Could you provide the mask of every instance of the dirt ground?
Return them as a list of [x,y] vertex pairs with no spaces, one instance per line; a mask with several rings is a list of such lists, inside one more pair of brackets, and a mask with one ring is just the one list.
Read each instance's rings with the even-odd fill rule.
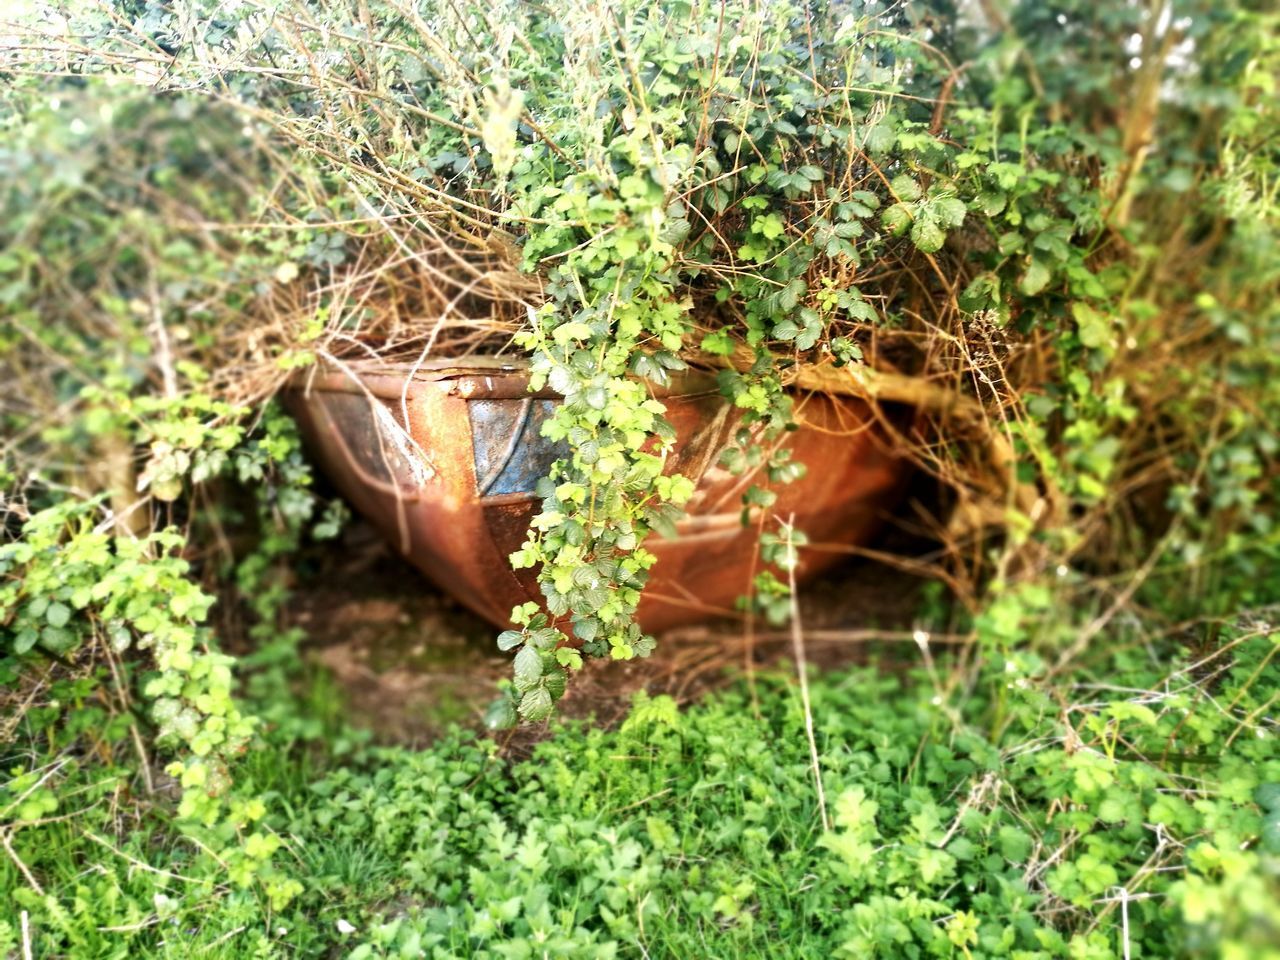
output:
[[[498,681],[511,675],[510,657],[496,649],[494,628],[437,589],[422,573],[396,555],[367,523],[353,519],[340,541],[317,552],[308,571],[299,574],[287,617],[308,633],[306,655],[332,672],[345,696],[350,719],[373,730],[379,741],[423,743],[448,724],[480,726],[483,711],[496,694]],[[673,630],[659,636],[658,651],[648,659],[624,663],[592,661],[571,683],[560,712],[575,717],[593,716],[605,724],[622,718],[637,690],[669,694],[684,703],[751,670],[795,659],[792,631],[738,619]],[[820,670],[865,661],[873,644],[881,657],[914,660],[917,652],[911,636],[925,581],[883,564],[852,557],[799,589],[806,659]],[[918,554],[928,547],[891,527],[875,546],[905,554]]]

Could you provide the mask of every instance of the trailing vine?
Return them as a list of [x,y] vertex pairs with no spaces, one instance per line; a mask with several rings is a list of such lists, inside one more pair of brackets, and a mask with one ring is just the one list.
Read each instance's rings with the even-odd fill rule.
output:
[[[526,721],[546,717],[581,655],[627,659],[653,650],[633,619],[654,556],[641,546],[651,530],[670,533],[693,486],[664,472],[673,432],[643,382],[665,385],[691,349],[726,359],[745,343],[754,362],[719,374],[722,392],[743,414],[739,444],[725,452],[723,465],[738,473],[762,468],[770,483],[792,480],[804,471],[775,439],[794,424],[782,366],[804,356],[855,365],[863,359],[864,329],[896,321],[891,311],[910,307],[875,283],[864,293],[857,276],[915,259],[936,272],[933,256],[972,213],[1003,233],[1004,260],[968,285],[964,310],[1006,319],[1002,282],[1038,295],[1064,265],[1083,262],[1067,241],[1097,216],[1087,204],[1070,215],[1045,188],[1060,185],[1061,175],[1036,173],[1030,146],[992,143],[986,116],[950,124],[944,137],[912,101],[948,82],[945,64],[918,58],[909,72],[893,65],[915,42],[904,36],[878,37],[871,19],[832,18],[800,43],[795,30],[813,11],[777,3],[765,9],[696,5],[658,12],[636,5],[564,32],[564,50],[543,51],[529,64],[514,44],[506,53],[481,129],[510,227],[521,237],[524,267],[545,274],[548,297],[516,341],[532,353],[533,389],[548,384],[566,398],[543,432],[574,451],[538,489],[543,506],[512,565],[536,568],[551,618],[568,618],[573,640],[529,608],[512,613],[522,629],[502,634],[500,646],[517,652],[514,709]],[[1032,243],[1047,253],[1020,258],[1019,199],[1038,203]],[[766,570],[756,582],[762,609],[785,608],[786,587]],[[554,89],[543,86],[537,67],[560,59],[576,64]],[[538,114],[547,141],[516,142],[525,108]],[[745,493],[744,509],[767,510],[775,496],[766,482]],[[528,35],[559,36],[536,18],[526,26]],[[1076,268],[1079,286],[1095,283],[1089,270]],[[957,307],[947,284],[936,293]]]

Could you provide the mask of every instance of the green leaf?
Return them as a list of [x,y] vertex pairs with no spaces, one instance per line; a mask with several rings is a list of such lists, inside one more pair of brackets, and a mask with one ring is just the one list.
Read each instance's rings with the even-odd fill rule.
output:
[[488,730],[504,730],[515,726],[517,722],[516,706],[509,697],[503,696],[491,702],[485,711],[483,722]]
[[871,323],[877,322],[879,318],[874,306],[869,302],[862,299],[858,299],[848,304],[845,309],[850,318],[861,320]]
[[891,180],[890,187],[893,194],[902,202],[912,202],[918,200],[923,194],[917,181],[908,175],[900,174]]
[[1071,307],[1073,317],[1076,322],[1081,343],[1087,348],[1107,351],[1112,345],[1111,323],[1110,319],[1086,303],[1077,300]]
[[545,719],[550,715],[553,704],[552,696],[545,688],[540,686],[525,693],[519,703],[518,711],[521,718],[528,722],[537,722]]
[[540,652],[530,645],[525,645],[517,654],[514,660],[514,672],[517,685],[524,689],[536,682],[542,676],[543,670]]
[[1018,864],[1025,862],[1030,854],[1033,844],[1031,839],[1024,831],[1012,826],[1001,826],[997,833],[997,837],[1003,857],[1011,863]]
[[1033,257],[1027,269],[1019,283],[1019,288],[1022,293],[1028,296],[1033,296],[1041,292],[1048,284],[1052,275],[1049,266],[1041,260]]
[[46,620],[49,625],[56,628],[64,627],[69,622],[71,611],[69,607],[61,602],[55,601],[50,604],[47,609],[45,615]]
[[721,356],[727,356],[732,354],[734,347],[732,338],[727,330],[721,330],[708,335],[701,341],[701,348],[710,353]]
[[1258,785],[1255,789],[1253,794],[1254,800],[1263,810],[1280,811],[1280,782],[1267,782]]
[[906,205],[901,203],[896,203],[885,210],[881,218],[882,225],[892,234],[897,236],[902,234],[912,222],[912,213]]
[[561,647],[555,650],[555,656],[558,663],[562,666],[572,670],[576,670],[581,669],[583,662],[580,652],[571,647]]
[[955,197],[945,196],[936,199],[930,203],[929,208],[933,215],[943,227],[953,229],[962,225],[968,211],[964,202]]
[[795,339],[800,332],[800,328],[794,320],[790,319],[786,319],[774,325],[773,334],[776,339],[786,341]]
[[768,239],[775,239],[781,236],[785,230],[785,223],[779,215],[772,213],[765,216],[755,218],[752,223],[752,230]]
[[914,245],[924,253],[933,253],[942,248],[946,235],[936,222],[930,218],[922,216],[916,220],[911,229],[911,238]]
[[1261,835],[1261,845],[1266,852],[1273,855],[1280,855],[1280,815],[1273,814],[1264,820]]
[[497,639],[498,648],[502,651],[509,651],[524,642],[524,634],[519,631],[509,630],[501,632]]
[[25,654],[33,648],[39,639],[39,635],[37,631],[31,628],[24,628],[18,632],[14,640],[13,647],[14,653],[20,655]]

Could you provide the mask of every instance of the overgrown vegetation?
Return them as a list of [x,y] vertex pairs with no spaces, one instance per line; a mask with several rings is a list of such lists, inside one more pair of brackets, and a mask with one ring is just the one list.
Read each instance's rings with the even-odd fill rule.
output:
[[[273,801],[266,817],[301,888],[286,906],[234,889],[227,874],[176,839],[157,846],[138,828],[113,843],[114,813],[100,795],[102,769],[58,770],[58,782],[81,813],[58,821],[47,784],[23,802],[43,805],[15,840],[24,862],[50,886],[45,897],[23,884],[12,863],[0,867],[22,906],[40,917],[45,948],[71,956],[313,955],[336,943],[351,957],[850,956],[1112,957],[1198,955],[1276,957],[1273,857],[1278,853],[1280,757],[1249,720],[1280,693],[1276,673],[1258,674],[1275,646],[1254,623],[1227,628],[1233,653],[1185,663],[1165,677],[1149,655],[1177,650],[1167,641],[1117,649],[1100,676],[1077,674],[1048,689],[1036,680],[1043,665],[1027,654],[993,661],[970,688],[923,674],[903,679],[868,669],[814,680],[812,705],[826,791],[823,809],[814,790],[801,701],[785,677],[762,678],[756,705],[743,689],[680,713],[671,699],[641,696],[620,730],[563,726],[524,763],[507,765],[493,742],[452,735],[425,751],[359,747],[318,779],[290,757],[288,740],[273,734],[239,769],[246,786]],[[0,943],[16,950],[17,930],[0,925]],[[81,873],[81,862],[102,862],[107,869]],[[1065,716],[1055,693],[1074,698]],[[1212,691],[1196,678],[1217,674]]]
[[[19,915],[0,925],[0,945],[17,956],[313,955],[348,946],[359,956],[1170,956],[1275,957],[1280,949],[1280,752],[1276,749],[1277,471],[1276,16],[1251,3],[597,3],[572,5],[288,1],[226,5],[183,2],[31,5],[0,29],[0,293],[6,542],[0,546],[0,679],[5,700],[0,873]],[[898,680],[868,670],[814,679],[809,708],[782,679],[680,713],[665,699],[644,699],[618,732],[560,726],[524,765],[461,733],[423,752],[369,747],[336,719],[335,695],[297,653],[303,635],[281,615],[300,545],[338,531],[343,508],[319,501],[292,425],[270,398],[296,371],[368,357],[418,359],[479,353],[528,354],[535,379],[565,396],[546,430],[573,451],[541,485],[542,509],[513,565],[537,568],[547,604],[514,612],[515,675],[490,719],[544,721],[586,656],[631,659],[654,649],[632,618],[653,560],[644,539],[671,526],[693,485],[665,471],[672,431],[649,388],[690,364],[712,369],[746,424],[722,464],[754,478],[742,507],[764,538],[749,616],[786,614],[795,533],[770,511],[778,486],[804,474],[785,449],[795,391],[822,390],[915,407],[909,430],[884,427],[939,491],[909,519],[937,548],[901,562],[946,586],[946,608],[921,614],[920,671]],[[944,657],[928,641],[935,629],[961,641]]]

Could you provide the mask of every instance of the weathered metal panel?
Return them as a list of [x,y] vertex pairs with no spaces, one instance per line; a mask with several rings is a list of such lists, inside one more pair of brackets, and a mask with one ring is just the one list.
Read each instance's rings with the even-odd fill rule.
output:
[[537,480],[546,475],[554,462],[571,454],[566,442],[552,442],[541,435],[542,425],[553,415],[556,405],[554,400],[525,397],[521,399],[472,399],[467,405],[471,428],[478,496],[534,492]]
[[[528,377],[518,364],[475,360],[465,366],[434,364],[413,368],[386,366],[312,375],[287,392],[286,402],[300,423],[312,453],[355,508],[370,518],[410,560],[471,608],[503,627],[513,606],[541,596],[533,571],[512,572],[506,557],[521,545],[537,505],[533,486],[555,460],[568,454],[567,446],[542,438],[541,427],[558,402],[553,393],[528,394]],[[740,424],[740,412],[715,392],[713,378],[689,373],[660,393],[678,438],[667,468],[690,477],[698,485],[674,541],[653,537],[645,544],[658,558],[638,616],[645,629],[656,630],[730,612],[753,576],[755,525],[741,525],[742,495],[751,484],[764,481],[758,470],[735,477],[716,463]],[[865,543],[896,500],[907,465],[890,453],[870,408],[855,399],[812,395],[797,398],[798,429],[786,437],[795,458],[809,467],[805,478],[776,489],[775,515],[795,515],[798,526],[828,542]],[[801,551],[801,580],[835,561],[836,554]]]

